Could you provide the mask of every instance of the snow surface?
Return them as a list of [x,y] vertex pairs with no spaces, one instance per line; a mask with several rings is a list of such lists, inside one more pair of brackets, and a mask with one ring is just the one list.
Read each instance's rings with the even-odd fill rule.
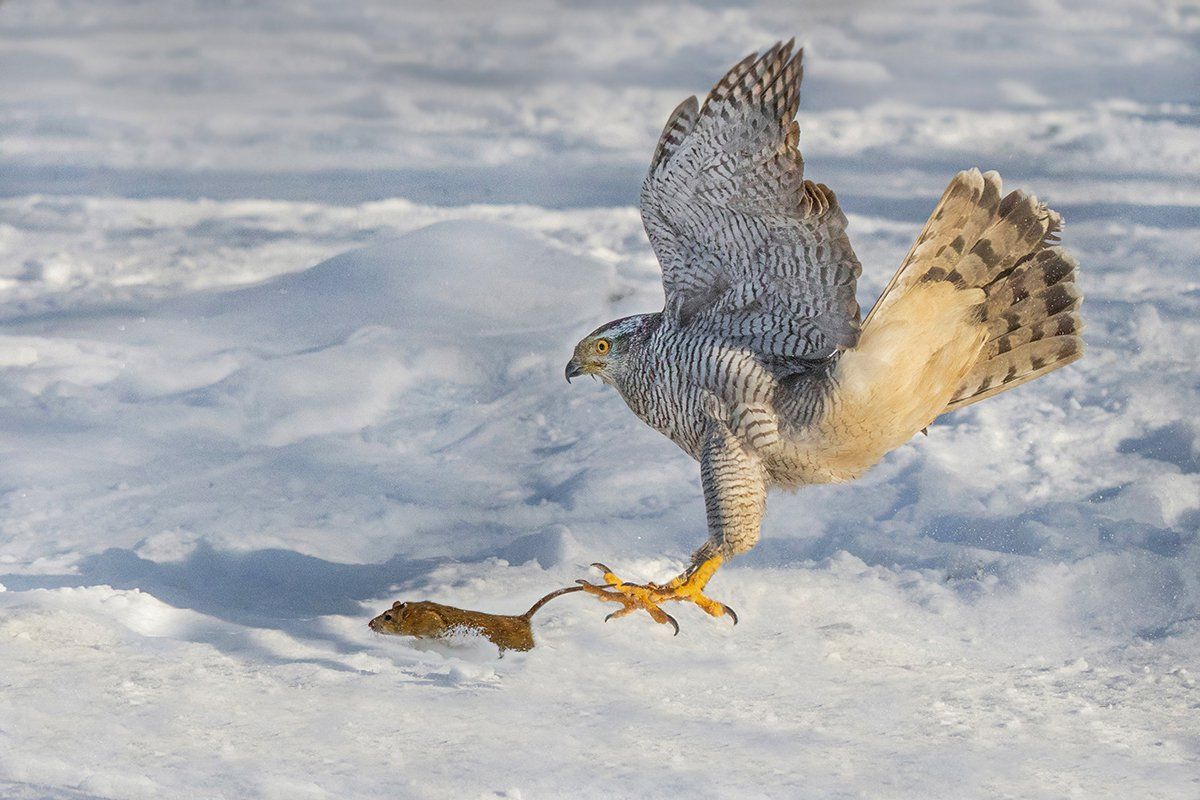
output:
[[[1179,798],[1200,796],[1200,373],[1200,135],[1200,13],[1174,2],[628,3],[450,4],[9,1],[0,14],[0,585],[0,796],[7,798],[556,798],[572,796],[831,798]],[[433,644],[371,634],[364,622],[397,597],[513,613],[601,559],[634,578],[667,578],[705,535],[696,465],[630,414],[611,389],[561,380],[572,342],[602,321],[660,306],[658,273],[632,203],[665,114],[743,54],[794,33],[809,45],[801,122],[809,175],[838,189],[865,272],[860,295],[866,307],[894,270],[951,174],[977,164],[1045,197],[1068,218],[1064,240],[1081,261],[1089,354],[1073,367],[944,419],[856,484],[772,496],[763,544],[716,576],[710,591],[740,611],[739,627],[679,607],[680,636],[639,617],[602,625],[605,608],[573,595],[536,618],[537,650],[500,659],[484,641]]]

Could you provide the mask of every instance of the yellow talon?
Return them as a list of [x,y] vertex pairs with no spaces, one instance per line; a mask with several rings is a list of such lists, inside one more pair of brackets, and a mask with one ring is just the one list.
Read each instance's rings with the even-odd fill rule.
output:
[[680,627],[674,618],[661,609],[660,604],[669,601],[690,601],[712,616],[717,617],[728,615],[736,625],[738,618],[731,608],[704,595],[702,590],[723,562],[723,557],[716,555],[690,569],[663,585],[653,583],[643,584],[627,583],[601,563],[592,564],[603,572],[604,585],[596,585],[582,580],[578,581],[585,591],[601,600],[620,603],[623,607],[605,617],[606,621],[624,616],[638,609],[644,610],[658,623],[671,625],[677,635]]

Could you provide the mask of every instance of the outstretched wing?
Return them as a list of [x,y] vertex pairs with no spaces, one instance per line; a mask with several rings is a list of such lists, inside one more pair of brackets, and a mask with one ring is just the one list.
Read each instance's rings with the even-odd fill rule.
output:
[[680,322],[767,356],[786,358],[820,358],[857,342],[860,314],[854,291],[861,268],[845,233],[846,220],[831,189],[803,179],[803,160],[797,148],[799,130],[794,118],[798,106],[802,50],[792,55],[792,41],[746,58],[717,83],[701,108],[693,96],[677,107],[666,124],[641,192],[641,210],[646,231],[663,270],[667,313]]

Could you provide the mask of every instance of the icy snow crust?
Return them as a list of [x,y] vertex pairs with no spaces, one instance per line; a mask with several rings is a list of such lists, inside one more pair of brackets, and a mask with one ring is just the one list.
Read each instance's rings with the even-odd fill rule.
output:
[[[79,4],[62,1],[0,5],[0,585],[0,796],[7,798],[557,798],[581,795],[722,798],[1179,798],[1200,795],[1200,489],[1197,253],[1200,249],[1200,16],[1172,2],[660,5],[509,4],[503,18],[469,4]],[[667,578],[705,535],[696,466],[598,385],[562,382],[573,341],[606,319],[661,307],[659,276],[632,203],[665,114],[743,54],[794,32],[811,44],[800,125],[810,176],[838,190],[864,270],[859,296],[866,308],[899,262],[949,177],[961,167],[997,168],[1065,213],[1065,241],[1080,260],[1089,353],[1078,365],[944,419],[855,484],[772,496],[763,544],[718,574],[710,591],[740,612],[739,627],[679,607],[680,636],[639,617],[602,625],[605,609],[576,595],[553,603],[536,621],[537,650],[500,659],[483,640],[431,643],[373,636],[365,621],[398,597],[512,613],[603,560],[633,578]]]

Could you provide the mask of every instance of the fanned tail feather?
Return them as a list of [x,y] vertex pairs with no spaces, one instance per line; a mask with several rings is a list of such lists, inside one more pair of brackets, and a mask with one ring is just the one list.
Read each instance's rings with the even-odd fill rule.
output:
[[1016,387],[1072,362],[1083,354],[1081,296],[1075,284],[1076,263],[1056,242],[1062,219],[1034,197],[1019,191],[1002,196],[1000,175],[973,169],[957,174],[950,184],[913,247],[865,321],[857,346],[843,353],[834,374],[836,388],[822,426],[829,450],[825,457],[841,462],[834,477],[849,475],[866,468],[942,414]]
[[963,290],[982,289],[986,297],[977,312],[987,332],[984,344],[941,412],[951,411],[1022,384],[1078,359],[1083,351],[1079,310],[1082,297],[1075,284],[1076,261],[1056,243],[1062,223],[1060,216],[1033,197],[1018,190],[1001,197],[1001,178],[996,172],[962,171],[952,180],[911,251],[864,323],[865,329],[917,284],[946,281]]
[[1075,283],[1077,263],[1062,247],[1052,245],[1061,226],[1061,218],[1031,197],[1013,193],[1015,208],[1044,219],[1046,223],[1030,227],[1019,248],[1009,250],[1009,254],[1020,251],[1031,235],[1037,236],[1030,250],[1007,266],[979,274],[987,298],[981,310],[988,337],[978,358],[943,411],[951,411],[1021,385],[1079,359],[1083,353],[1081,305],[1082,295]]

